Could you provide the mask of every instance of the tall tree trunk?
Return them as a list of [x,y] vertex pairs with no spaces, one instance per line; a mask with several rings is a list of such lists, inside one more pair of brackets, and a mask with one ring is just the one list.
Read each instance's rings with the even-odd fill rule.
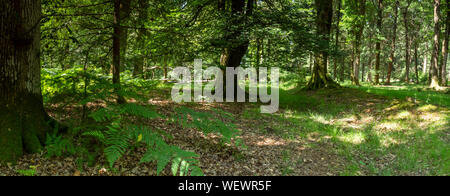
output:
[[383,15],[383,0],[378,0],[377,15],[378,13],[377,20],[377,35],[376,48],[376,52],[375,73],[375,84],[379,84],[380,63],[381,45],[381,41],[379,38],[381,35]]
[[419,82],[419,78],[418,63],[419,63],[418,60],[418,53],[417,40],[415,40],[414,47],[414,56],[415,68],[416,84],[419,84],[420,80]]
[[439,63],[439,53],[440,33],[440,5],[441,1],[439,0],[434,0],[434,24],[435,22],[434,28],[433,49],[432,53],[431,74],[431,79],[430,88],[439,88],[439,79],[438,75]]
[[41,91],[40,74],[40,38],[41,0],[0,0],[0,47],[1,45],[0,54],[0,162],[13,162],[22,156],[24,152],[28,152],[32,153],[40,151],[45,141],[46,131],[51,130],[47,122],[50,119],[44,110]]
[[404,8],[403,17],[404,21],[405,33],[405,71],[405,82],[409,84],[410,78],[409,79],[410,68],[411,59],[410,54],[410,47],[409,28],[408,11],[409,5],[410,7],[410,3],[408,0],[408,5]]
[[120,8],[121,0],[114,0],[114,17],[113,38],[113,56],[112,54],[113,62],[113,70],[112,68],[113,76],[113,83],[115,86],[115,92],[117,95],[117,102],[120,104],[125,103],[125,99],[120,94],[121,85],[120,82],[121,52],[121,48],[120,50],[121,45],[120,41],[121,35],[121,31],[122,29],[120,21]]
[[128,28],[123,28],[124,25],[127,25],[129,18],[131,10],[131,1],[133,0],[121,0],[120,3],[120,21],[121,25],[120,44],[120,58],[121,66],[120,70],[122,71],[126,69],[125,65],[126,61],[126,51],[128,47]]
[[[140,0],[138,1],[139,5],[139,10],[138,17],[141,23],[144,23],[145,19],[146,21],[148,17],[148,12],[149,2],[146,0]],[[145,60],[145,52],[141,52],[138,58],[136,63],[134,65],[133,76],[135,77],[142,74],[143,72],[143,67]],[[145,50],[145,44],[144,42],[147,35],[147,30],[143,28],[142,28],[138,30],[137,40],[137,44],[138,44],[140,50],[143,51]]]
[[321,41],[324,45],[321,46],[320,50],[315,52],[315,61],[313,69],[311,78],[307,85],[306,89],[310,90],[322,88],[337,88],[341,86],[335,82],[331,79],[327,73],[327,68],[328,50],[330,38],[332,18],[332,1],[330,2],[327,0],[315,0],[315,5],[317,13],[316,19],[317,33],[322,40]]
[[425,43],[425,50],[423,54],[423,62],[424,60],[422,70],[423,74],[426,74],[428,69],[427,70],[428,58],[427,60],[428,56],[427,58],[428,45],[429,44]]
[[[338,51],[339,49],[339,42],[340,30],[339,26],[341,18],[341,13],[342,0],[337,0],[337,4],[336,17],[337,17],[336,22],[335,42],[335,50]],[[342,57],[338,57],[334,59],[333,77],[335,81],[337,78],[337,63],[339,58],[341,58]]]
[[446,1],[447,7],[447,13],[445,25],[446,25],[446,29],[444,35],[445,35],[444,40],[442,51],[442,56],[443,56],[441,64],[441,85],[443,86],[447,86],[447,70],[448,50],[449,46],[450,30],[450,0],[448,0]]
[[[353,45],[354,49],[354,59],[353,68],[352,81],[354,85],[360,85],[359,82],[359,70],[361,62],[361,49],[362,37],[364,29],[365,24],[365,20],[363,19],[364,20],[359,20],[356,25],[355,38]],[[357,0],[356,3],[357,3],[358,15],[363,18],[365,17],[366,7],[366,0]]]
[[390,85],[391,81],[391,77],[393,69],[394,64],[396,60],[395,59],[396,44],[397,32],[397,25],[398,15],[399,1],[397,0],[395,1],[394,10],[394,20],[392,36],[391,51],[389,59],[389,60],[387,73],[385,85]]

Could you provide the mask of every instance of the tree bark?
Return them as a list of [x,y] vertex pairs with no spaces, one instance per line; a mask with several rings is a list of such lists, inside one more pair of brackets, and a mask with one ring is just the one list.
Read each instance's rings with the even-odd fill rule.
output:
[[441,85],[443,86],[447,86],[447,71],[448,51],[449,46],[450,30],[450,0],[448,0],[446,1],[447,7],[447,13],[445,25],[446,25],[445,31],[444,36],[445,34],[444,41],[442,51],[442,56],[443,56],[441,64]]
[[40,74],[40,34],[41,0],[0,0],[0,44],[1,48],[0,53],[0,162],[13,162],[22,156],[24,152],[34,153],[40,151],[45,141],[46,132],[52,128],[46,123],[51,119],[44,110],[41,91]]
[[332,3],[327,0],[316,0],[315,5],[317,13],[316,19],[317,33],[320,37],[321,41],[324,45],[314,54],[315,60],[311,78],[307,85],[306,89],[310,90],[322,88],[337,88],[341,86],[333,81],[327,73],[327,68],[328,50],[330,38],[332,18]]
[[395,2],[394,9],[394,20],[392,36],[391,51],[389,59],[389,60],[387,73],[385,85],[390,85],[391,83],[391,78],[394,62],[395,64],[395,56],[397,32],[397,26],[398,14],[399,2],[398,0]]
[[[338,51],[339,49],[339,42],[340,30],[339,26],[341,18],[341,13],[342,0],[337,0],[337,4],[336,17],[337,15],[336,24],[335,42],[335,51]],[[334,59],[333,77],[335,81],[337,78],[337,63],[339,58],[341,58],[342,57],[338,57]]]
[[[359,82],[359,70],[361,62],[361,47],[362,37],[364,29],[365,23],[365,19],[357,21],[357,22],[355,26],[356,29],[354,33],[355,33],[355,39],[353,43],[354,56],[354,60],[352,74],[352,83],[355,85],[360,85]],[[365,17],[366,7],[366,0],[358,0],[355,2],[358,10],[358,17]]]
[[418,55],[417,40],[415,40],[414,47],[414,56],[415,68],[416,84],[419,84],[420,80],[419,82],[419,78],[418,63],[419,63],[418,60]]
[[[243,31],[247,28],[245,23],[246,23],[248,18],[252,15],[254,3],[254,0],[247,0],[247,5],[245,0],[233,0],[231,3],[231,14],[233,18],[229,23],[228,27],[238,27],[231,30],[227,29],[226,31],[228,34],[224,37],[228,44],[223,50],[220,59],[220,64],[224,70],[224,74],[226,73],[225,71],[226,67],[231,67],[235,68],[240,66],[242,59],[245,55],[247,51],[249,44],[249,39],[241,39]],[[240,88],[237,79],[237,75],[235,75],[234,80],[234,86],[235,96],[237,93],[237,88]],[[226,5],[225,0],[223,3],[219,3],[219,5]],[[224,75],[224,85],[226,85],[226,78]],[[226,88],[224,88],[224,96],[226,96]],[[220,11],[223,6],[219,6]],[[226,11],[225,9],[221,11]]]
[[113,84],[115,87],[115,92],[117,95],[117,103],[121,104],[125,103],[125,99],[124,98],[120,93],[121,86],[120,81],[121,56],[121,48],[120,50],[121,45],[120,40],[121,42],[121,31],[122,29],[120,21],[120,10],[121,0],[114,0],[114,14],[113,41],[113,56],[112,54],[113,68],[112,70],[113,74]]
[[432,57],[431,70],[430,75],[431,73],[431,79],[430,88],[439,88],[439,79],[438,75],[439,63],[439,53],[440,31],[440,5],[441,1],[439,0],[434,0],[434,24],[435,22],[434,29],[433,46]]
[[120,39],[120,46],[121,44],[120,51],[120,56],[121,66],[120,71],[124,71],[126,68],[125,63],[127,62],[126,59],[126,51],[128,47],[128,28],[124,28],[123,29],[122,24],[127,25],[127,22],[129,19],[130,14],[131,10],[131,1],[133,0],[121,0],[120,3],[120,19],[121,27],[120,25],[121,30]]
[[405,82],[408,83],[410,82],[409,74],[410,72],[410,65],[411,61],[410,52],[410,47],[409,28],[408,11],[410,4],[409,0],[408,3],[408,5],[404,8],[403,17],[404,21],[405,33]]
[[378,85],[379,83],[380,64],[381,45],[381,41],[379,38],[381,35],[382,26],[383,18],[383,0],[378,0],[377,15],[378,13],[377,20],[377,34],[376,49],[376,53],[375,72],[375,84]]

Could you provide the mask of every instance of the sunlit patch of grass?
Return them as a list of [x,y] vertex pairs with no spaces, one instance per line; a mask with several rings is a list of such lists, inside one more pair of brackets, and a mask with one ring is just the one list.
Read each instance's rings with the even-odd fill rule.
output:
[[395,115],[394,119],[401,120],[410,119],[413,114],[410,112],[406,110],[402,110],[404,111],[401,111]]
[[419,118],[424,121],[435,122],[442,121],[443,119],[443,118],[440,113],[434,112],[425,112],[419,115],[421,116]]
[[379,124],[375,127],[377,130],[384,131],[397,131],[401,130],[402,127],[398,122],[388,121],[387,122],[383,122]]
[[437,110],[438,108],[437,106],[431,105],[427,104],[429,105],[425,105],[418,107],[417,111],[424,112],[429,112]]
[[364,142],[366,138],[365,134],[362,132],[351,132],[344,134],[338,137],[341,141],[353,144],[358,145]]

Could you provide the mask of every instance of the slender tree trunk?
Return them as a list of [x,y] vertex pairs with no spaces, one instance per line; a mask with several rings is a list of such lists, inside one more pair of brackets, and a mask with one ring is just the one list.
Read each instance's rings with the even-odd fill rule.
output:
[[[341,10],[342,2],[341,0],[337,0],[337,4],[336,17],[337,17],[336,22],[336,26],[335,43],[335,50],[338,51],[339,49],[339,42],[340,30],[339,26],[341,18]],[[338,57],[334,59],[333,77],[336,81],[337,77],[337,65],[338,59],[341,57]]]
[[425,43],[426,47],[425,46],[425,50],[423,54],[423,62],[424,60],[422,70],[423,74],[426,74],[428,70],[427,67],[428,61],[427,57],[428,59],[427,54],[428,48],[429,48],[427,43]]
[[377,37],[382,36],[378,34],[381,34],[383,18],[383,0],[378,0],[378,6],[377,10],[378,14],[377,19],[377,34],[376,49],[376,53],[375,72],[375,84],[379,84],[380,63],[381,45],[381,40]]
[[419,60],[418,59],[418,54],[417,41],[416,39],[414,46],[414,56],[415,68],[416,84],[419,84],[419,76],[418,65],[419,61],[418,63]]
[[120,0],[120,21],[121,25],[120,44],[120,58],[121,66],[120,70],[122,71],[126,69],[125,65],[126,61],[126,51],[128,47],[128,28],[124,28],[121,26],[126,25],[129,19],[129,18],[131,10],[131,1],[133,0]]
[[34,153],[40,151],[45,141],[46,132],[52,128],[46,123],[51,119],[44,110],[41,91],[40,74],[40,38],[41,0],[0,0],[0,62],[0,162],[13,162],[22,156],[24,152]]
[[121,31],[122,29],[120,21],[120,8],[121,0],[114,0],[114,17],[113,38],[113,68],[112,73],[113,71],[113,83],[115,86],[115,91],[117,95],[117,102],[120,104],[125,103],[125,99],[120,94],[120,90],[121,86],[120,81],[121,50],[120,48],[121,46],[120,40],[121,36]]
[[328,50],[330,38],[332,18],[332,1],[324,0],[316,0],[315,4],[317,12],[316,20],[317,30],[317,34],[321,37],[323,45],[320,51],[316,51],[314,55],[315,57],[315,61],[313,69],[311,78],[307,85],[306,89],[310,90],[322,88],[336,88],[341,87],[329,77],[327,73],[327,68]]
[[[365,20],[362,20],[357,22],[356,27],[355,38],[353,48],[354,46],[354,55],[353,74],[352,80],[354,85],[360,85],[359,82],[359,70],[361,62],[361,47],[362,37],[364,29],[365,24]],[[359,17],[363,17],[365,16],[366,8],[366,0],[357,0],[357,5]]]
[[433,49],[432,53],[431,74],[431,79],[430,88],[439,88],[439,79],[438,75],[439,63],[439,53],[440,33],[440,5],[441,1],[439,0],[434,0],[434,24],[435,22],[434,28]]
[[394,64],[396,60],[395,61],[395,56],[397,32],[397,26],[398,14],[399,2],[398,0],[395,2],[394,9],[394,20],[392,36],[391,51],[389,59],[389,60],[387,73],[385,85],[390,85],[391,81],[391,77]]
[[408,11],[409,5],[410,7],[410,2],[408,2],[408,4],[405,8],[403,14],[404,23],[405,31],[405,70],[406,68],[405,77],[405,82],[408,83],[410,82],[410,78],[409,78],[411,58],[410,55],[410,47],[409,28]]
[[447,7],[447,13],[445,25],[446,26],[444,36],[445,34],[444,41],[442,51],[442,56],[443,56],[441,64],[441,85],[443,86],[447,86],[447,71],[448,51],[449,46],[450,30],[450,0],[448,0],[446,1]]

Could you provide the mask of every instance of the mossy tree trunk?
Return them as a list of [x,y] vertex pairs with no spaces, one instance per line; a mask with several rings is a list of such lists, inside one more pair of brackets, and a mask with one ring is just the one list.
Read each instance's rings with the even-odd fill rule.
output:
[[0,151],[0,162],[13,162],[22,156],[26,152],[34,153],[40,151],[45,141],[46,132],[52,128],[47,123],[50,119],[44,110],[40,82],[40,34],[41,0],[0,0],[0,35],[2,36],[0,40]]
[[336,88],[341,86],[333,81],[329,74],[327,74],[327,68],[328,50],[330,39],[333,6],[331,1],[325,0],[316,0],[315,4],[317,12],[316,23],[317,29],[317,33],[320,37],[320,49],[316,51],[314,55],[315,59],[314,65],[311,78],[306,87],[306,90],[312,90],[322,88]]

